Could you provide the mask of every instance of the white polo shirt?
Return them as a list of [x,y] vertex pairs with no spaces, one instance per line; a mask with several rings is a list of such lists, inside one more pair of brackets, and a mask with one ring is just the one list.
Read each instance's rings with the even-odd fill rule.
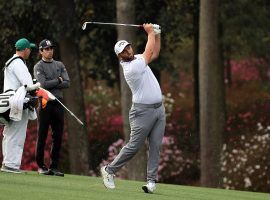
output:
[[[33,83],[31,75],[27,67],[24,62],[20,59],[19,58],[14,60],[13,60],[8,67],[5,68],[4,73],[4,91],[9,90],[7,89],[17,90],[20,86],[27,85],[32,85]],[[15,53],[11,59],[18,56]]]
[[160,87],[158,82],[152,71],[148,65],[147,66],[145,60],[141,54],[137,55],[136,54],[134,60],[129,62],[125,62],[121,61],[120,63],[123,69],[124,76],[126,81],[130,88],[132,93],[132,102],[136,103],[151,104],[162,102],[162,95]]

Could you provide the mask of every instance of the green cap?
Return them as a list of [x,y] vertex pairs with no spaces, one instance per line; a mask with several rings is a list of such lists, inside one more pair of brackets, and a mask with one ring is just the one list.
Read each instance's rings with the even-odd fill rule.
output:
[[37,46],[33,43],[30,43],[26,38],[22,38],[20,39],[16,42],[15,46],[17,50],[21,51],[27,48],[34,48]]

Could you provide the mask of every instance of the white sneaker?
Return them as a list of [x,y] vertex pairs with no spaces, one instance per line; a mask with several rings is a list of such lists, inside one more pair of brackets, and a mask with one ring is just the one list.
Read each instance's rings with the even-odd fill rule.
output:
[[114,179],[114,174],[110,174],[105,170],[106,166],[103,166],[100,171],[103,178],[103,182],[106,188],[113,189],[115,188]]
[[143,189],[145,193],[153,193],[156,188],[156,186],[155,182],[149,181],[148,180],[147,184],[142,186],[142,190]]
[[3,164],[1,168],[2,173],[3,172],[14,173],[18,174],[23,173],[20,169],[16,169],[14,168],[8,167]]

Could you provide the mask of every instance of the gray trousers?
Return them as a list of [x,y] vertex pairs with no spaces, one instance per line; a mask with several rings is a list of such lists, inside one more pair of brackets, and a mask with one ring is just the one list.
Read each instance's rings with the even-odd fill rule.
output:
[[140,148],[144,143],[146,139],[148,140],[149,148],[148,160],[147,165],[147,181],[156,181],[157,172],[158,170],[160,149],[162,143],[162,139],[164,135],[166,121],[165,120],[165,109],[163,103],[151,104],[141,104],[133,103],[129,113],[129,118],[131,130],[130,139],[126,145],[122,148],[120,152],[114,160],[106,168],[107,172],[112,174],[117,172],[123,166],[137,153]]
[[24,145],[26,136],[26,133],[29,115],[28,114],[28,109],[27,109],[23,111],[22,118],[20,121],[12,121],[12,120],[4,127],[3,134],[2,146],[3,160],[2,164],[3,164],[8,167],[16,169],[20,169],[23,152]]

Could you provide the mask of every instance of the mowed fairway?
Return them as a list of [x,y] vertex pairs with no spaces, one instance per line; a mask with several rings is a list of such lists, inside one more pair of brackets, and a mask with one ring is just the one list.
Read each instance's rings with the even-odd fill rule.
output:
[[203,188],[164,184],[158,184],[158,188],[155,194],[145,194],[141,189],[143,182],[133,181],[128,181],[116,179],[116,184],[117,188],[113,190],[109,190],[104,187],[101,181],[101,178],[83,176],[65,175],[65,177],[45,176],[38,175],[36,172],[29,172],[26,174],[12,174],[0,172],[0,200],[104,200],[136,200],[140,199],[167,200],[270,200],[270,194],[263,193],[247,192],[228,190]]

